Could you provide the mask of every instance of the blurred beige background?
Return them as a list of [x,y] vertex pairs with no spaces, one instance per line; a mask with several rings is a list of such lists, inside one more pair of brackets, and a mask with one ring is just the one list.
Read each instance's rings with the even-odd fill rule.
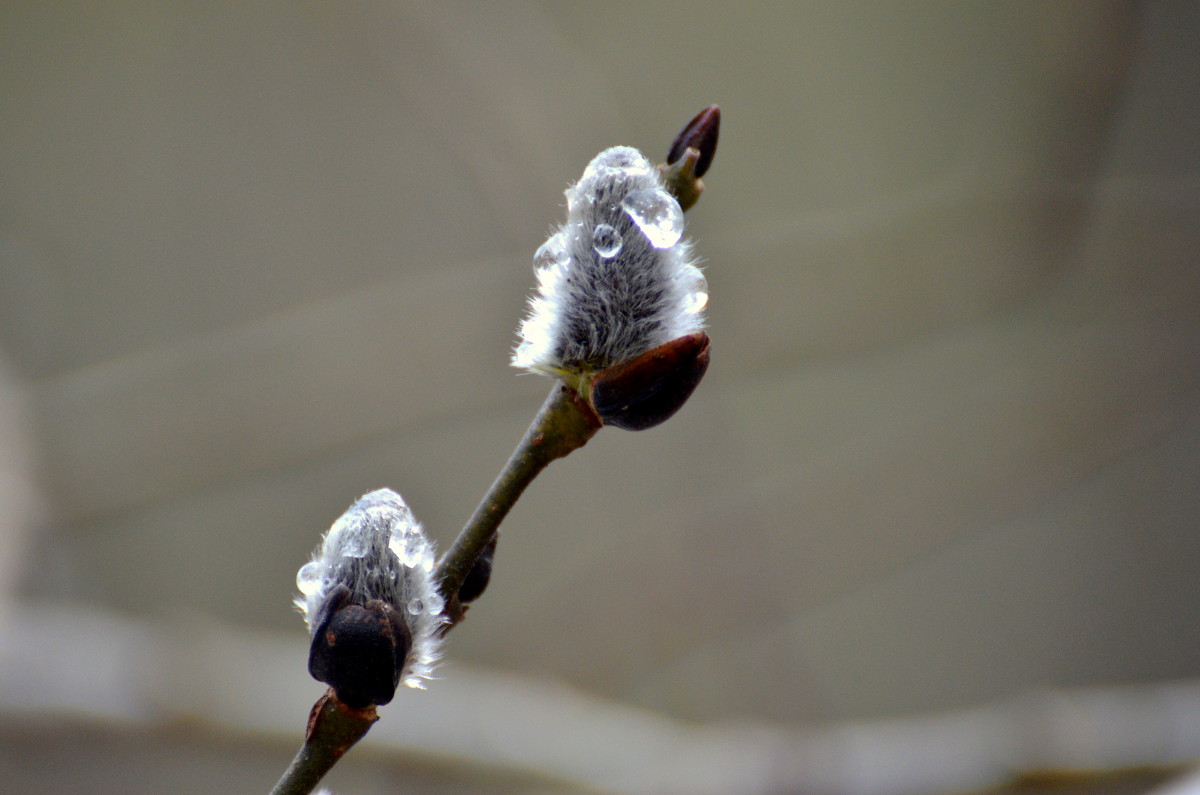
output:
[[609,429],[537,481],[506,521],[491,589],[449,639],[441,679],[425,692],[403,692],[328,782],[339,792],[938,792],[985,786],[1026,768],[1174,764],[1200,755],[1200,10],[1181,1],[1071,3],[4,3],[0,15],[0,775],[15,792],[265,792],[290,759],[319,686],[305,675],[305,629],[291,606],[295,573],[331,522],[362,492],[397,488],[443,548],[471,512],[550,387],[507,366],[532,276],[531,255],[563,213],[562,191],[600,148],[627,143],[660,159],[678,128],[707,103],[720,104],[725,122],[707,193],[687,219],[709,279],[713,365],[690,404],[666,426],[638,434]]

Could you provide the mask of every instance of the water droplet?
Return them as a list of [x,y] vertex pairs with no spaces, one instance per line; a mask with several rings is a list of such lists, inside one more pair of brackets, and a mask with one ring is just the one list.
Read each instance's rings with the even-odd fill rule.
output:
[[406,567],[411,568],[415,566],[419,551],[418,546],[419,541],[410,533],[402,531],[394,534],[389,541],[389,548],[396,556],[401,564]]
[[565,241],[562,234],[558,233],[552,236],[544,243],[538,249],[535,253],[533,261],[535,272],[539,272],[543,269],[565,263],[567,256]]
[[319,590],[321,583],[321,566],[315,562],[310,562],[301,567],[297,574],[296,583],[300,592],[306,596],[310,596]]
[[671,195],[661,188],[631,191],[622,202],[622,207],[646,236],[652,246],[662,249],[675,245],[681,237],[684,229],[683,213],[678,203]]
[[565,241],[560,233],[549,238],[535,253],[533,262],[535,275],[543,293],[553,291],[569,259]]
[[444,600],[436,593],[431,593],[427,600],[429,612],[435,615],[442,613],[444,606]]
[[368,554],[369,548],[368,537],[362,532],[354,533],[348,532],[344,532],[342,539],[342,544],[340,550],[341,555],[345,557],[359,558],[363,558]]
[[419,598],[414,598],[409,601],[406,607],[408,612],[413,615],[419,615],[424,611],[425,607],[423,601]]
[[588,165],[580,182],[584,182],[594,179],[611,179],[622,176],[626,177],[647,176],[654,170],[651,164],[638,150],[628,147],[613,147],[599,153]]
[[683,278],[684,289],[687,296],[683,303],[683,312],[690,314],[696,314],[702,311],[706,306],[708,301],[707,282],[702,272],[694,266],[688,265],[686,269],[686,274]]
[[622,237],[612,225],[602,223],[596,226],[593,235],[593,247],[600,256],[606,259],[614,258],[621,250],[623,245]]

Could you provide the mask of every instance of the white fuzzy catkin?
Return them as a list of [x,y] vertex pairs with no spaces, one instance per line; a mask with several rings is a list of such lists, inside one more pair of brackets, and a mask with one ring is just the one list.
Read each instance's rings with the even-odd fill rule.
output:
[[529,301],[529,315],[520,327],[520,340],[511,359],[514,366],[567,378],[589,373],[633,358],[653,348],[702,329],[708,288],[693,258],[691,243],[683,238],[683,211],[665,188],[657,169],[636,149],[615,146],[600,153],[589,164],[580,180],[566,191],[567,219],[535,253],[534,264],[539,290]]
[[332,525],[311,561],[300,569],[297,575],[297,585],[302,595],[294,601],[303,615],[311,633],[323,603],[337,584],[345,585],[350,591],[350,601],[358,605],[377,598],[390,604],[404,620],[410,632],[412,643],[401,677],[406,686],[422,688],[437,659],[439,643],[437,631],[443,621],[443,602],[433,578],[435,550],[400,495],[389,489],[380,489],[363,496]]

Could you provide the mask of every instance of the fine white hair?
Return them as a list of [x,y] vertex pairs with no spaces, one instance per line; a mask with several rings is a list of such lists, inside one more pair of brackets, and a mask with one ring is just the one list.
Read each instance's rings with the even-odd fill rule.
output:
[[346,586],[351,604],[361,604],[376,599],[391,605],[403,618],[413,641],[400,677],[407,686],[421,688],[431,672],[438,655],[438,629],[444,621],[442,613],[444,605],[433,578],[435,552],[432,544],[400,495],[389,489],[380,489],[364,495],[331,526],[312,560],[299,570],[296,581],[302,595],[294,601],[303,615],[311,633],[326,601],[338,586]]
[[566,190],[567,219],[534,254],[539,291],[529,300],[529,313],[520,329],[520,340],[513,354],[512,365],[558,376],[593,372],[630,359],[677,338],[700,331],[704,325],[703,311],[707,298],[705,279],[694,261],[691,243],[682,237],[684,222],[679,204],[665,188],[657,169],[637,149],[615,146],[595,156],[578,182]]

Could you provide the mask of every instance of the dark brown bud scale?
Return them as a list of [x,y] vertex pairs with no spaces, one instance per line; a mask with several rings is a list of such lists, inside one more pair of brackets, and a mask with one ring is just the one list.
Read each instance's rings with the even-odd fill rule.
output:
[[392,606],[380,600],[370,600],[361,605],[349,603],[350,590],[340,585],[341,592],[331,596],[312,636],[309,659],[309,671],[314,678],[329,685],[340,700],[349,706],[360,709],[373,705],[388,704],[393,698],[412,642],[410,633],[405,622]]
[[709,363],[709,338],[704,332],[697,332],[677,339],[649,351],[629,361],[607,368],[596,375],[592,383],[591,400],[593,407],[604,423],[629,430],[642,430],[662,423],[678,411],[690,396],[706,371]]

